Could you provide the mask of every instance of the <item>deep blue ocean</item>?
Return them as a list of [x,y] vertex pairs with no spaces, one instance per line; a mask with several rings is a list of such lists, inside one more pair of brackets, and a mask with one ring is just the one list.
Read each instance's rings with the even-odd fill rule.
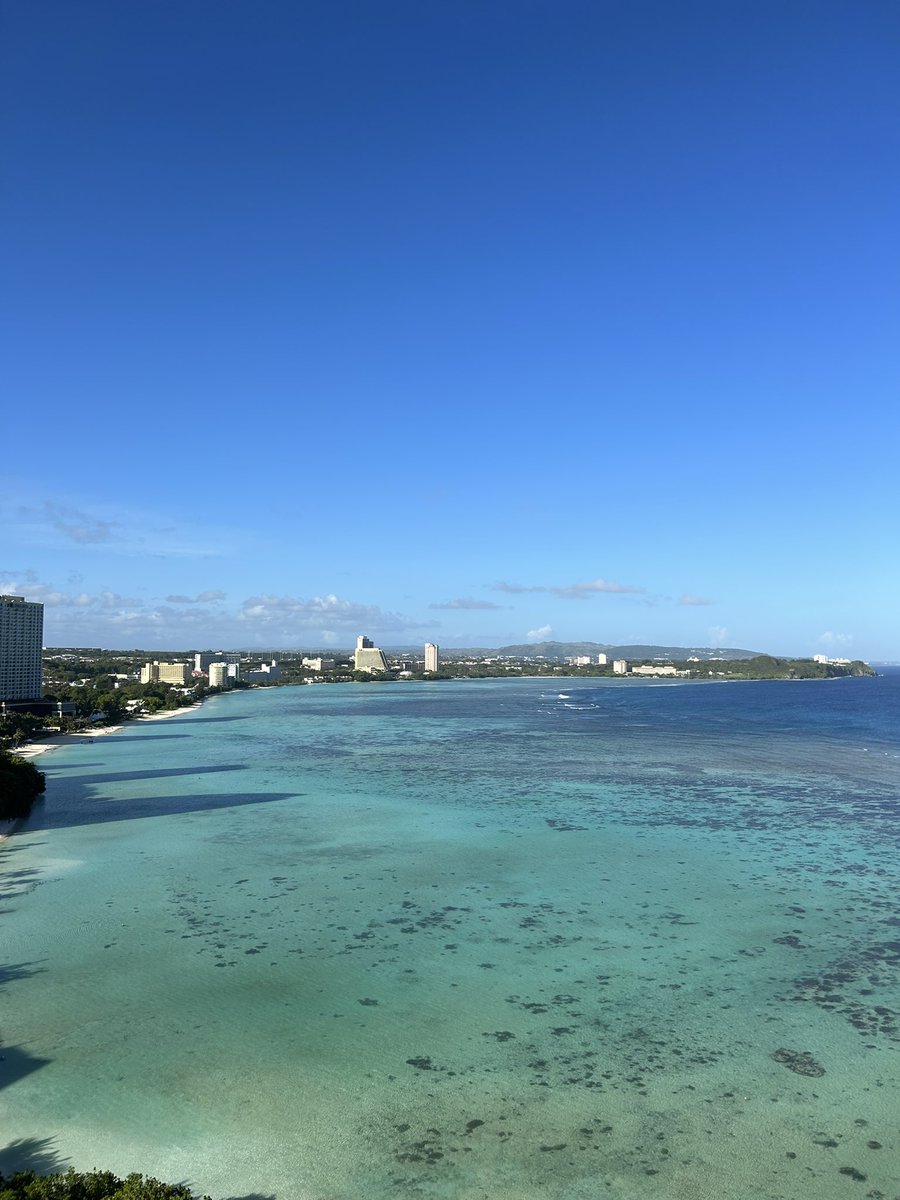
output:
[[226,694],[191,712],[56,749],[38,760],[48,779],[47,797],[0,851],[3,899],[0,992],[0,1168],[100,1167],[185,1181],[218,1200],[404,1200],[593,1200],[597,1197],[769,1197],[781,1200],[900,1197],[900,670],[871,679],[711,684],[576,679],[311,686]]

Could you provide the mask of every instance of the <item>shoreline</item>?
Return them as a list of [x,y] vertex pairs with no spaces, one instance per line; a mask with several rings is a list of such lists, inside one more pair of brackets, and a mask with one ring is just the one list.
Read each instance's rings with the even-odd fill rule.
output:
[[127,725],[164,720],[196,709],[202,706],[202,701],[197,703],[162,712],[139,716],[117,725],[91,728],[75,732],[53,734],[36,742],[29,743],[10,752],[24,759],[32,759],[61,746],[110,735],[118,732]]

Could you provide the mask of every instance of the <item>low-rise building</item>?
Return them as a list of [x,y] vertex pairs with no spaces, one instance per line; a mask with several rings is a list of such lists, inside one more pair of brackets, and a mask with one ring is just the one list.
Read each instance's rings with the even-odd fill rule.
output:
[[686,676],[690,674],[689,670],[678,670],[675,666],[670,664],[664,665],[645,664],[632,667],[631,672],[632,675],[651,676],[657,677],[662,676],[674,677],[675,676]]
[[336,660],[332,658],[319,657],[304,657],[302,660],[302,665],[314,671],[320,672],[325,671],[333,671],[336,667]]
[[188,662],[165,662],[155,661],[145,663],[140,672],[140,683],[144,684],[157,682],[175,684],[183,686],[188,683],[193,669]]
[[243,673],[243,677],[246,682],[255,683],[273,683],[281,678],[282,672],[275,659],[272,659],[270,663],[263,663],[257,668],[248,670]]

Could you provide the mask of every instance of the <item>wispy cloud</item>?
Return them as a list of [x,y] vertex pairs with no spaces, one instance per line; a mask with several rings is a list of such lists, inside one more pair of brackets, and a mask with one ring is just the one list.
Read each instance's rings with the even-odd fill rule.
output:
[[545,592],[549,589],[539,586],[525,586],[504,581],[500,581],[493,585],[493,590],[504,592],[510,594],[519,594],[535,592]]
[[598,577],[592,580],[565,585],[523,585],[502,581],[492,585],[493,590],[504,592],[509,594],[546,593],[554,594],[564,599],[574,599],[585,600],[598,593],[611,594],[643,594],[647,589]]
[[117,531],[117,522],[101,519],[72,506],[45,501],[40,509],[30,509],[23,506],[20,510],[23,516],[45,521],[55,530],[74,542],[84,545],[106,543],[116,540],[121,536]]
[[193,604],[212,603],[224,600],[226,592],[215,590],[210,590],[199,593],[196,597],[191,597],[184,595],[170,595],[165,598],[167,603],[178,604]]
[[837,646],[842,647],[850,645],[854,640],[855,635],[831,631],[825,631],[818,639],[818,644],[828,647],[833,647]]
[[234,551],[236,531],[173,522],[162,513],[118,505],[113,510],[110,506],[73,503],[51,497],[33,505],[21,505],[8,496],[0,501],[0,522],[8,539],[30,547],[47,547],[53,549],[76,546],[94,554],[209,559]]
[[640,594],[644,592],[643,588],[611,581],[599,577],[591,581],[574,583],[570,585],[549,587],[549,591],[565,599],[587,599],[593,594],[599,593],[610,594]]
[[708,606],[714,602],[709,599],[689,593],[684,593],[679,599],[677,603],[681,606],[689,606],[693,607]]
[[450,610],[501,610],[506,607],[489,601],[466,597],[461,597],[442,603],[429,603],[429,609]]
[[707,636],[711,647],[719,647],[724,645],[730,638],[730,631],[720,624],[709,627]]

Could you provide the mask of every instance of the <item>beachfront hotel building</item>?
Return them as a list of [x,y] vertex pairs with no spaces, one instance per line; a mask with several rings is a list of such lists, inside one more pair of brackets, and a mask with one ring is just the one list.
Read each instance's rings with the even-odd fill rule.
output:
[[382,650],[374,646],[372,640],[361,634],[357,639],[357,643],[354,655],[354,671],[371,673],[376,672],[383,672],[389,670],[386,658]]
[[426,673],[439,671],[440,656],[439,655],[439,645],[432,643],[426,643],[424,647],[424,670]]
[[43,604],[36,602],[30,602],[19,596],[0,595],[0,701],[27,701],[40,699],[42,686],[41,659],[43,635]]
[[190,664],[183,662],[165,662],[155,661],[145,663],[140,672],[140,683],[144,684],[160,682],[184,686],[189,682],[192,673]]
[[627,673],[627,661],[622,659],[618,659],[613,661],[612,665],[614,674],[623,675]]

